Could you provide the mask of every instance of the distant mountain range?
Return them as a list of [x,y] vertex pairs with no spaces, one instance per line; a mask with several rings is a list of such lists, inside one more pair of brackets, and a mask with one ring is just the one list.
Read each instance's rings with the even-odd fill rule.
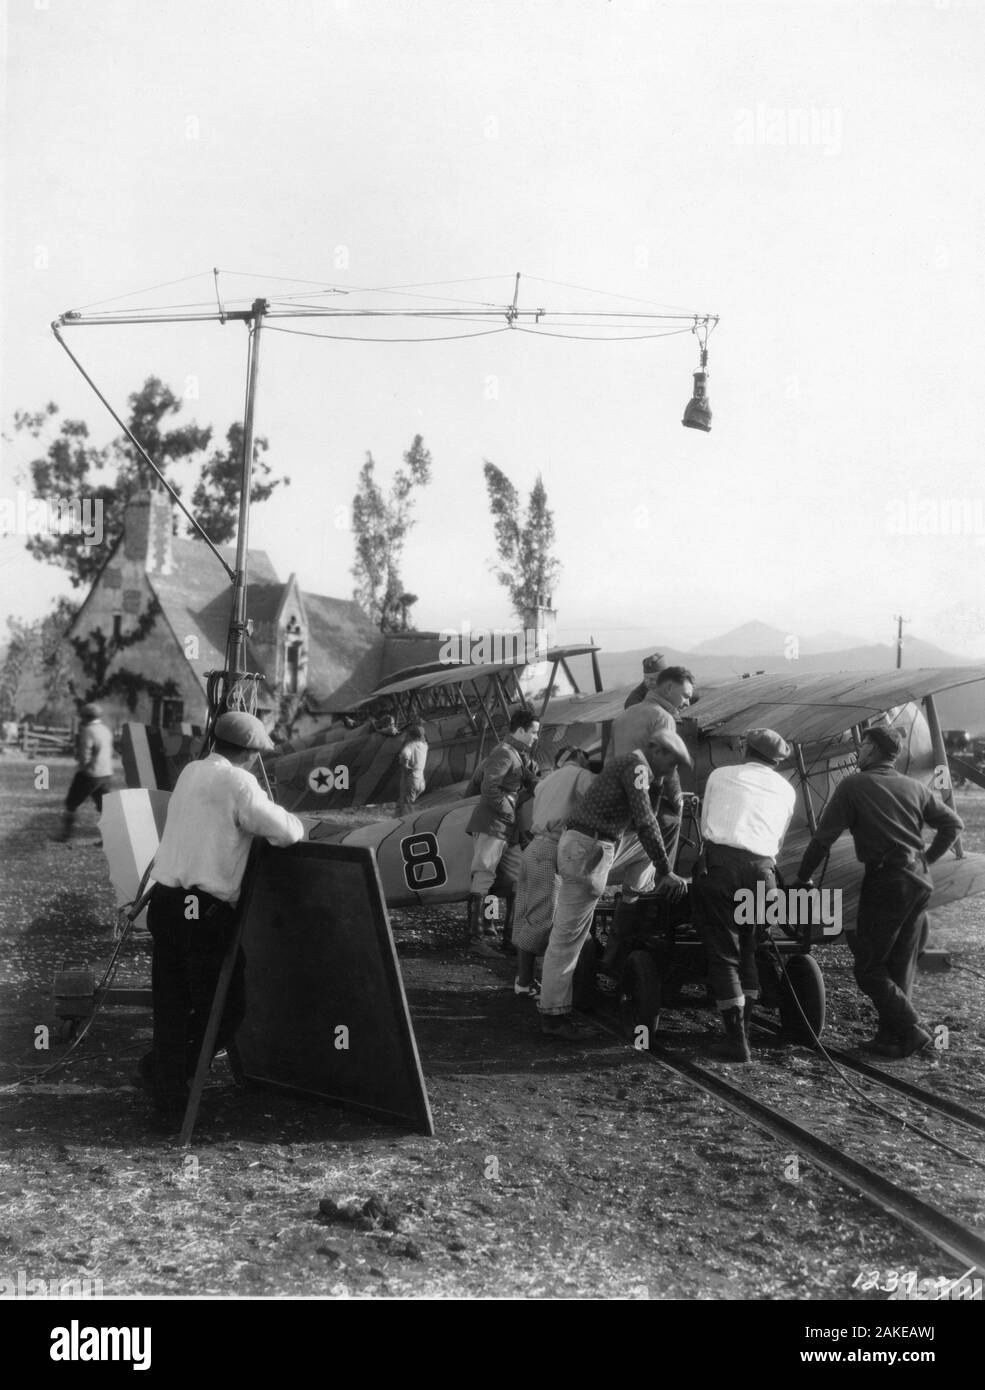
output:
[[[629,652],[600,652],[600,665],[605,688],[618,687],[641,679],[641,660],[655,651],[663,651],[668,663],[688,666],[698,681],[727,679],[764,671],[770,674],[894,669],[896,660],[895,644],[857,645],[857,639],[839,632],[827,632],[814,636],[791,634],[755,620],[686,650],[662,646],[657,642]],[[945,728],[966,728],[976,734],[985,732],[985,683],[940,695],[938,699],[942,722]],[[909,636],[904,639],[903,668],[965,666],[973,663],[920,638]]]

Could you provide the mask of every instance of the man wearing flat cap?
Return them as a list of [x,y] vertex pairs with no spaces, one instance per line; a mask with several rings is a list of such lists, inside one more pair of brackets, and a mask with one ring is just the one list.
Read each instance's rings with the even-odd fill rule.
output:
[[706,947],[711,988],[725,1029],[725,1040],[711,1049],[723,1061],[745,1063],[751,1061],[747,1032],[753,1006],[760,993],[755,957],[757,924],[737,921],[737,893],[750,889],[755,896],[760,881],[768,892],[776,886],[775,862],[795,809],[795,788],[775,769],[792,754],[790,746],[772,729],[754,729],[745,734],[744,762],[715,768],[708,777],[702,806],[701,829],[704,842],[701,865],[692,882],[693,919]]
[[[239,711],[222,713],[215,723],[213,749],[207,757],[187,765],[181,772],[169,802],[166,823],[154,865],[155,885],[148,912],[148,926],[154,942],[152,969],[154,1048],[140,1063],[141,1080],[154,1097],[160,1122],[170,1127],[179,1123],[187,1101],[187,1081],[195,1070],[225,953],[236,928],[236,907],[252,841],[259,835],[275,846],[288,847],[304,838],[303,822],[270,800],[250,772],[260,753],[274,747],[258,717]],[[215,1047],[219,1051],[231,1041],[244,1015],[244,959],[239,953]]]
[[[924,784],[899,772],[894,765],[905,743],[897,728],[879,724],[863,731],[857,772],[838,782],[799,865],[799,882],[808,885],[812,872],[845,829],[850,830],[858,860],[865,866],[855,930],[847,935],[854,957],[856,982],[877,1008],[879,1023],[876,1035],[862,1046],[880,1055],[896,1058],[906,1057],[929,1045],[932,1036],[922,1027],[911,998],[927,903],[934,888],[927,866],[942,857],[964,827],[961,818]],[[924,845],[923,830],[927,825],[937,832],[929,847]]]

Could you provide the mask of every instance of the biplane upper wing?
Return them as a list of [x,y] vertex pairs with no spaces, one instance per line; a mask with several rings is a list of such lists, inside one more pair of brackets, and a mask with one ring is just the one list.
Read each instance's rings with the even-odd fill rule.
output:
[[[791,741],[807,743],[830,739],[893,708],[954,688],[985,680],[985,666],[921,668],[909,671],[816,673],[755,676],[703,687],[700,702],[687,713],[703,733],[740,734],[757,727],[771,727]],[[551,702],[548,724],[553,725],[609,722],[623,711],[625,699],[636,686],[630,685],[596,695],[575,695]]]
[[[512,672],[534,663],[521,659],[490,664],[458,664],[444,665],[438,670],[416,675],[379,687],[363,701],[363,705],[372,703],[384,697],[422,689],[457,684]],[[554,662],[576,656],[590,654],[598,649],[595,645],[553,647],[540,659],[544,662]]]
[[610,721],[624,711],[626,699],[636,687],[636,683],[630,683],[613,690],[594,694],[586,693],[562,697],[551,701],[545,721],[551,726],[559,725],[601,723]]
[[946,690],[985,680],[985,666],[980,666],[920,668],[908,671],[871,672],[809,673],[799,676],[756,676],[707,689],[693,715],[703,733],[740,734],[755,727],[771,727],[792,742],[811,743],[832,738],[889,710]]

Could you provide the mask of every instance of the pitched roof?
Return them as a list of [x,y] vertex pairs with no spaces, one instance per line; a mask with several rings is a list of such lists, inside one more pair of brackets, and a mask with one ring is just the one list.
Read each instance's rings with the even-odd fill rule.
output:
[[[148,572],[147,579],[158,599],[166,619],[183,649],[188,636],[198,637],[198,655],[187,660],[205,689],[207,671],[223,667],[231,607],[232,590],[228,578],[207,546],[199,541],[175,537],[172,541],[173,566],[170,575]],[[263,606],[271,589],[276,588],[278,599],[284,588],[265,552],[251,550],[248,555],[248,611],[253,617],[255,590]],[[251,640],[248,644],[248,658],[251,669],[264,671],[277,656],[272,646]],[[235,567],[235,550],[231,547],[219,547],[223,557],[231,566]]]
[[309,630],[307,687],[310,704],[323,713],[342,713],[352,708],[374,690],[379,683],[386,639],[355,602],[321,595],[301,593]]
[[425,632],[412,631],[387,633],[383,659],[379,675],[379,681],[388,683],[402,675],[409,674],[412,668],[433,667],[439,663],[439,652],[446,642],[439,632]]

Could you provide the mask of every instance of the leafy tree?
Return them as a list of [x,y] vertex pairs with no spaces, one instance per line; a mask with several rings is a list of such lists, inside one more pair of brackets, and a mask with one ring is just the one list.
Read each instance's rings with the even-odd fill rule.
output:
[[554,589],[561,573],[561,564],[551,553],[555,538],[553,515],[548,507],[546,490],[539,474],[529,496],[525,515],[521,515],[521,504],[518,492],[507,476],[494,464],[485,459],[484,472],[493,520],[498,554],[502,565],[493,569],[499,581],[507,588],[514,610],[522,619],[527,609],[538,606]]
[[[65,639],[65,631],[75,612],[75,607],[68,598],[61,597],[49,614],[30,624],[15,618],[8,618],[10,637],[0,677],[0,717],[9,718],[17,714],[22,704],[21,689],[24,676],[30,673],[40,676],[45,701],[44,708],[53,718],[62,713],[75,691],[68,648]],[[44,711],[30,710],[32,714]]]
[[8,620],[8,641],[0,674],[0,719],[12,719],[19,711],[18,697],[22,678],[30,660],[33,640],[32,626],[10,616]]
[[[130,441],[122,435],[105,448],[92,446],[87,425],[81,420],[63,419],[45,454],[29,464],[34,494],[50,502],[85,498],[101,503],[104,546],[86,545],[82,536],[68,532],[30,536],[25,546],[37,559],[67,569],[73,587],[89,587],[102,564],[107,550],[121,534],[126,505],[132,495],[153,480]],[[172,465],[205,452],[211,442],[212,430],[191,422],[167,428],[169,421],[181,411],[182,401],[156,377],[147,378],[141,390],[130,395],[127,425],[165,476]],[[235,424],[226,432],[227,449],[215,449],[205,464],[192,498],[192,511],[200,510],[199,521],[217,544],[235,535],[238,504],[238,479],[243,442],[242,425]],[[271,468],[263,457],[268,447],[266,439],[255,439],[252,502],[263,502],[285,479],[270,480]],[[15,412],[15,430],[38,440],[59,409],[51,402],[39,412]],[[94,475],[116,468],[111,483],[97,482]],[[199,535],[189,527],[188,535]]]
[[[227,448],[214,450],[205,464],[192,496],[191,510],[212,540],[217,544],[233,540],[237,529],[244,436],[242,423],[234,422],[226,433]],[[266,438],[254,436],[254,458],[250,492],[252,505],[267,500],[279,485],[289,485],[290,478],[268,480],[272,471],[264,456],[269,448]]]
[[416,435],[409,450],[403,454],[404,467],[398,470],[391,486],[389,497],[385,497],[375,477],[375,462],[369,452],[359,474],[359,487],[353,501],[352,517],[356,541],[356,562],[352,569],[356,584],[353,597],[383,632],[407,630],[410,622],[409,611],[417,597],[405,591],[399,572],[406,537],[412,526],[413,490],[430,482],[431,456],[420,435]]

